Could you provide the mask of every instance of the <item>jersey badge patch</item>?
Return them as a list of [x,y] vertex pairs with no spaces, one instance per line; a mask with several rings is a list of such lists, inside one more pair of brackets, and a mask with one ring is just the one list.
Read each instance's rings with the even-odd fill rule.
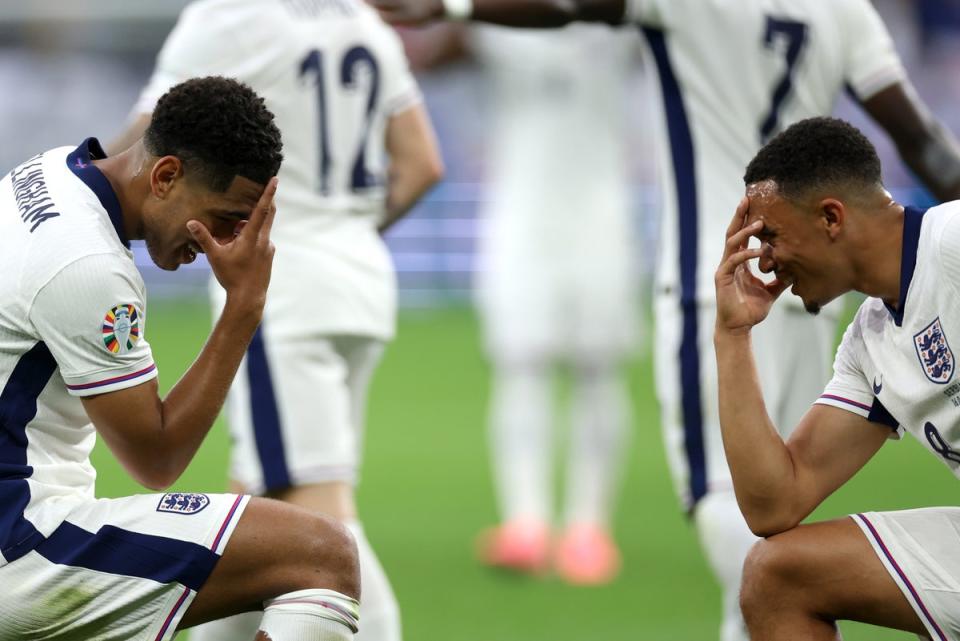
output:
[[167,512],[188,515],[197,513],[201,511],[210,504],[210,500],[207,495],[194,493],[168,493],[162,497],[157,508],[157,512]]
[[922,367],[928,379],[937,384],[945,384],[951,380],[955,364],[955,359],[945,337],[939,317],[914,336],[915,348]]
[[140,339],[139,315],[134,305],[130,304],[122,304],[114,307],[105,315],[102,327],[102,336],[105,349],[114,354],[123,354],[132,350]]

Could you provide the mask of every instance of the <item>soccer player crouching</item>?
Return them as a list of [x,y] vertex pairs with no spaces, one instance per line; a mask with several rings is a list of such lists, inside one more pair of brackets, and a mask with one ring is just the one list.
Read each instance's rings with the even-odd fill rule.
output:
[[[948,507],[861,514],[832,521],[799,525],[818,504],[855,474],[887,440],[908,431],[957,474],[960,467],[960,422],[953,402],[943,394],[954,377],[955,359],[950,343],[960,340],[960,202],[951,202],[925,211],[897,204],[882,185],[880,163],[871,144],[858,130],[840,120],[818,118],[798,122],[768,143],[749,164],[745,175],[746,194],[728,230],[724,256],[715,277],[718,309],[715,338],[720,383],[719,394],[722,433],[738,503],[752,531],[767,538],[754,546],[745,564],[741,604],[751,636],[757,639],[837,639],[837,619],[851,619],[945,639],[960,639],[960,595],[956,590],[960,562],[960,508]],[[777,297],[789,287],[810,312],[852,289],[868,295],[846,332],[836,357],[833,378],[785,443],[767,417],[751,350],[751,328],[764,319]],[[777,277],[765,284],[748,267],[750,259],[759,259],[760,269]],[[750,236],[761,240],[760,248],[748,248]]]
[[[0,184],[0,291],[0,495],[0,578],[5,598],[0,601],[0,638],[169,640],[180,629],[239,612],[264,609],[257,640],[347,640],[357,631],[358,566],[353,538],[335,522],[282,503],[239,495],[159,494],[95,500],[94,473],[89,457],[97,432],[136,481],[158,490],[171,484],[189,463],[213,422],[262,314],[274,253],[270,237],[281,152],[281,137],[261,99],[246,86],[217,76],[191,80],[172,88],[159,102],[147,134],[130,148],[108,159],[95,139],[45,152],[17,167]],[[146,313],[144,285],[129,248],[130,239],[144,239],[153,262],[171,271],[205,251],[214,274],[228,293],[225,310],[195,362],[163,400],[158,395],[157,372],[145,334]]]

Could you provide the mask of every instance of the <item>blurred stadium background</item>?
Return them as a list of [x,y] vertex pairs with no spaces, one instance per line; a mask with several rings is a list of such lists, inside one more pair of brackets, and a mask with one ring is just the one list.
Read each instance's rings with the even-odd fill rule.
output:
[[[401,603],[408,641],[708,640],[716,638],[720,601],[688,523],[675,502],[662,453],[648,350],[640,350],[630,368],[637,432],[615,529],[626,559],[623,575],[609,587],[576,589],[552,580],[519,579],[486,571],[473,561],[472,537],[495,519],[487,460],[484,418],[488,379],[470,299],[477,204],[484,200],[484,90],[477,67],[466,62],[419,76],[446,157],[447,179],[389,237],[401,285],[400,332],[376,378],[372,393],[360,505],[368,533],[389,572]],[[101,0],[0,0],[0,120],[3,124],[0,166],[2,173],[39,151],[97,136],[106,141],[119,134],[158,49],[185,1]],[[960,6],[956,0],[880,0],[875,3],[884,16],[920,94],[954,133],[960,133]],[[849,485],[823,505],[813,518],[829,518],[850,512],[956,503],[957,487],[951,475],[912,442],[892,443]],[[206,271],[201,261],[174,275],[158,272],[143,252],[137,256],[150,292],[150,333],[164,389],[175,382],[207,335]],[[636,150],[631,164],[640,270],[648,277],[653,262],[658,198],[646,126],[653,96],[638,65],[631,139]],[[227,436],[219,423],[177,488],[216,491],[225,487]],[[900,200],[920,204],[927,198],[896,158],[889,143],[852,105],[844,104],[838,113],[866,129],[881,151],[887,184]],[[97,449],[98,494],[112,497],[140,490],[103,449]],[[845,639],[901,639],[913,637],[850,623],[844,629]]]

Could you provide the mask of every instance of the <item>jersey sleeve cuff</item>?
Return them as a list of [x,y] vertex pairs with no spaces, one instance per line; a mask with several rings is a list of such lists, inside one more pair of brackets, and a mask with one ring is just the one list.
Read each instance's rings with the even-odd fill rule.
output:
[[825,392],[816,400],[815,404],[827,405],[846,410],[863,417],[869,421],[887,426],[891,429],[890,438],[899,439],[904,431],[898,422],[875,397],[866,402],[841,394]]
[[138,368],[131,372],[119,373],[115,371],[107,372],[99,372],[98,375],[65,379],[65,383],[69,393],[73,396],[83,397],[115,391],[139,385],[157,377],[158,373],[155,363],[151,362],[146,366]]
[[905,77],[905,72],[901,64],[897,63],[877,70],[853,83],[850,85],[856,95],[857,99],[862,102],[867,100],[883,90],[902,81]]
[[388,101],[385,106],[385,112],[391,116],[401,113],[423,102],[422,94],[418,88],[413,88],[404,92]]

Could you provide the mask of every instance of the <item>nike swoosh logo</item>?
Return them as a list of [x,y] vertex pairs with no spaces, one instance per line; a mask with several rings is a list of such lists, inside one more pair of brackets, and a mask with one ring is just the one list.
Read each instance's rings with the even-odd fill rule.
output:
[[881,374],[880,382],[878,384],[876,377],[874,378],[873,385],[873,391],[875,395],[879,394],[881,392],[882,388],[882,376]]

